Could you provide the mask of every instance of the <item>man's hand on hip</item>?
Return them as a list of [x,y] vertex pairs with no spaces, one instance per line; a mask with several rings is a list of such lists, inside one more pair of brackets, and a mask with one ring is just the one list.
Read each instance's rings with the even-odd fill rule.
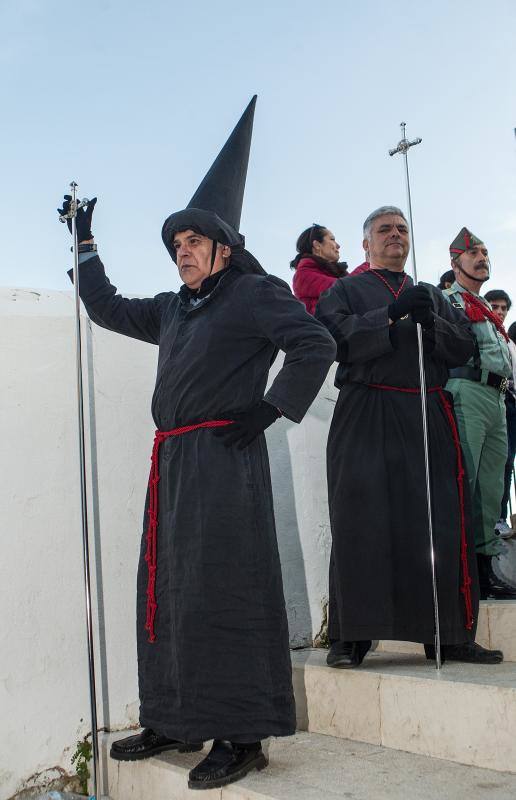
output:
[[239,449],[244,449],[260,434],[281,416],[281,412],[263,399],[258,405],[245,412],[221,414],[221,418],[233,420],[233,424],[212,429],[212,434],[221,439],[226,448],[235,445]]

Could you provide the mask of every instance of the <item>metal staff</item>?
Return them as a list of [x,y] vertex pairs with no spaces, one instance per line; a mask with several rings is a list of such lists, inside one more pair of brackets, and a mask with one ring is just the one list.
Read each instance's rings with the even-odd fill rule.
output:
[[[431,495],[428,430],[427,401],[426,379],[424,361],[424,351],[421,324],[417,323],[417,332],[419,363],[423,428],[423,435],[425,462],[428,526],[430,545],[430,555],[432,579],[435,632],[434,640],[436,664],[437,671],[441,669],[441,649],[439,611],[436,574]],[[414,285],[418,284],[414,238],[408,159],[408,152],[409,148],[422,142],[421,137],[410,141],[406,137],[405,131],[406,125],[403,121],[400,126],[402,137],[396,148],[389,150],[389,155],[392,156],[398,153],[402,153],[404,158],[405,176],[409,225],[410,229],[412,266]]]
[[77,202],[77,184],[73,181],[70,185],[72,197],[69,212],[59,217],[62,222],[71,219],[74,258],[73,269],[73,276],[75,303],[76,380],[77,384],[78,431],[79,445],[82,531],[84,583],[85,593],[87,635],[89,670],[89,688],[92,736],[93,798],[98,799],[97,793],[99,769],[99,755],[95,674],[91,594],[89,539],[87,507],[85,445],[84,414],[84,399],[82,373],[82,359],[78,259],[78,242],[76,220],[78,209],[88,204],[88,198]]

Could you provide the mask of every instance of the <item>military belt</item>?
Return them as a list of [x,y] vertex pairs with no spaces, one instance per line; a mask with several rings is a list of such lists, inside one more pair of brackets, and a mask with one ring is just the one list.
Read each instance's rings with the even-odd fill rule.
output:
[[465,379],[481,383],[497,389],[502,395],[506,392],[508,385],[508,378],[488,371],[469,367],[450,368],[449,372],[450,378],[458,378]]

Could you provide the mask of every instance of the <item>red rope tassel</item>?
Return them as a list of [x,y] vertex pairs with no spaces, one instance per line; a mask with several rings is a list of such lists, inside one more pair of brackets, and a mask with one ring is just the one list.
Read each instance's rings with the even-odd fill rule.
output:
[[[471,585],[472,581],[469,572],[467,549],[464,492],[464,469],[459,435],[452,408],[445,395],[442,387],[432,387],[427,389],[428,393],[438,392],[440,400],[450,428],[456,452],[457,464],[456,475],[459,498],[460,524],[460,554],[462,573],[462,583],[460,590],[464,598],[466,620],[465,624],[466,630],[471,630],[474,623],[473,609],[471,593]],[[420,394],[420,388],[397,387],[373,384],[367,384],[372,388],[415,394]]]
[[478,297],[468,292],[463,292],[462,295],[465,302],[465,313],[472,322],[481,322],[488,320],[494,325],[507,342],[509,342],[509,337],[501,321],[492,310],[485,305]]
[[154,625],[157,608],[157,604],[155,592],[156,584],[157,560],[158,499],[158,484],[160,479],[159,470],[159,449],[162,442],[172,436],[178,436],[202,428],[209,428],[220,427],[232,424],[232,420],[213,420],[185,426],[166,431],[156,430],[151,457],[151,467],[148,486],[149,490],[148,525],[146,535],[147,544],[145,558],[148,570],[147,599],[145,630],[149,632],[148,641],[154,643],[156,639]]
[[466,616],[466,622],[465,626],[467,630],[471,630],[473,626],[474,622],[473,610],[471,592],[471,585],[472,581],[469,572],[467,548],[465,514],[464,489],[464,470],[460,440],[458,431],[452,408],[442,389],[440,387],[438,390],[441,403],[445,412],[451,430],[456,452],[457,460],[457,482],[459,495],[460,513],[461,555],[461,561],[463,581],[461,587],[461,592],[464,597]]

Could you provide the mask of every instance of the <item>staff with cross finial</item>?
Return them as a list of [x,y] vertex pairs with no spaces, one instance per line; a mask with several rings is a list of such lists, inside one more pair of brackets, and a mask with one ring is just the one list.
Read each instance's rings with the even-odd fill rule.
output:
[[[416,323],[417,332],[422,414],[425,466],[428,526],[430,549],[430,559],[432,579],[434,618],[434,632],[436,667],[438,671],[442,668],[441,654],[441,645],[439,611],[436,572],[431,493],[428,428],[427,399],[427,390],[424,357],[423,336],[421,323]],[[411,252],[412,268],[414,285],[418,284],[415,249],[408,158],[408,150],[413,146],[420,144],[423,140],[419,137],[411,141],[406,138],[406,123],[402,121],[401,126],[402,137],[397,146],[389,151],[389,155],[403,154],[407,199],[407,205],[411,244]]]
[[83,560],[84,587],[85,593],[87,640],[89,669],[89,687],[92,734],[92,785],[93,791],[92,800],[100,800],[97,793],[99,769],[99,754],[93,634],[90,568],[90,554],[87,503],[87,489],[85,447],[84,396],[82,370],[82,353],[78,262],[79,246],[77,224],[78,211],[81,217],[81,232],[88,230],[91,223],[91,216],[96,200],[77,199],[77,183],[73,180],[70,184],[71,195],[65,195],[63,208],[58,209],[60,222],[67,223],[72,234],[73,274],[75,309],[76,380],[79,453]]

